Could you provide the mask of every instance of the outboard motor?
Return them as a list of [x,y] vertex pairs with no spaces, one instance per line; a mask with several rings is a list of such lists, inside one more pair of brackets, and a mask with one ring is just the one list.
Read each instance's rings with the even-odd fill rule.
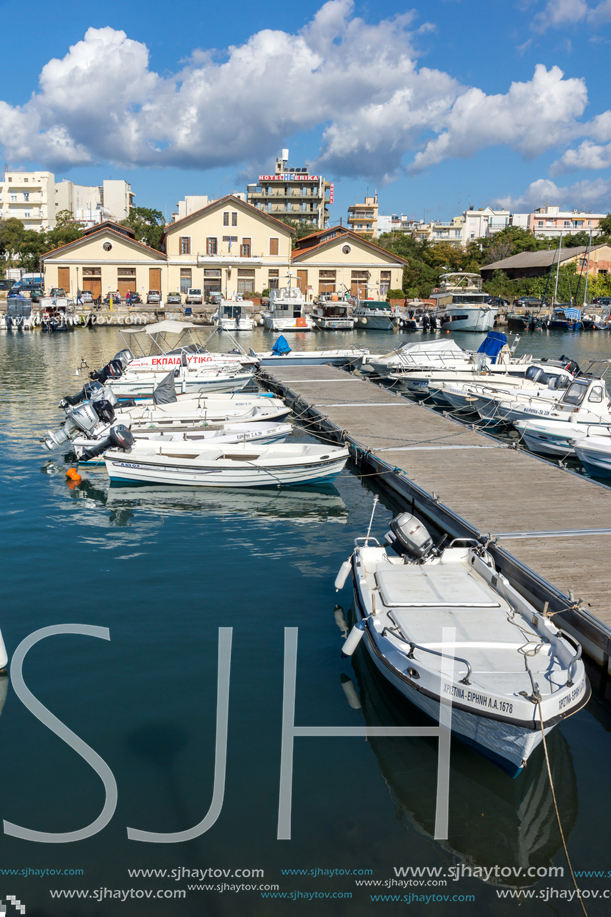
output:
[[580,374],[581,372],[580,368],[576,361],[565,355],[560,355],[560,362],[562,362],[566,371],[570,372],[574,375]]
[[107,437],[84,451],[81,456],[81,461],[87,461],[100,455],[111,448],[120,449],[124,451],[129,451],[134,443],[134,438],[130,430],[126,426],[121,424],[111,428]]
[[95,397],[98,392],[103,392],[104,390],[103,386],[98,381],[93,381],[85,384],[82,390],[75,396],[65,396],[59,404],[59,407],[67,411],[70,408]]
[[433,547],[433,539],[424,525],[417,517],[410,513],[404,512],[393,518],[390,524],[390,529],[384,541],[392,547],[398,555],[409,555],[416,558],[421,558],[430,552]]
[[94,429],[100,422],[98,415],[91,402],[87,401],[73,408],[69,414],[63,426],[55,433],[48,431],[44,443],[49,450],[62,445],[70,441],[79,431],[90,435]]

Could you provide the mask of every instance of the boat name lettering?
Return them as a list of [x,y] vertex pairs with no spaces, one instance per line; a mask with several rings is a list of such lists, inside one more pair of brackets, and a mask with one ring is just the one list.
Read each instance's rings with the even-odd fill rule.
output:
[[444,693],[450,694],[454,697],[458,697],[464,700],[465,692],[464,688],[459,687],[454,685],[446,684],[444,686]]
[[[176,356],[174,357],[164,357],[152,358],[151,365],[156,366],[177,365],[181,365],[181,356]],[[211,362],[214,358],[211,356],[189,356],[187,359],[188,364]],[[140,368],[141,364],[133,364],[135,368]]]
[[565,707],[571,703],[582,693],[585,688],[585,681],[582,681],[580,684],[573,688],[574,689],[559,700],[559,710],[561,710]]

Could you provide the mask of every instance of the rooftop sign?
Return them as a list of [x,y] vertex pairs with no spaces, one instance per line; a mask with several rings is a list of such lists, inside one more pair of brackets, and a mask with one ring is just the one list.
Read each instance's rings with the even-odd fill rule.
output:
[[320,180],[320,176],[300,173],[285,173],[287,174],[269,175],[259,175],[259,181],[314,181],[318,182]]

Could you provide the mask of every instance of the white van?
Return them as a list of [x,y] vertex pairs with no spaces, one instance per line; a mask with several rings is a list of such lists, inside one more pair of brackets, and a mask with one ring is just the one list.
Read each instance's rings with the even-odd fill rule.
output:
[[190,305],[199,304],[201,305],[203,302],[202,293],[202,289],[192,288],[188,290],[188,292],[185,301],[186,304]]

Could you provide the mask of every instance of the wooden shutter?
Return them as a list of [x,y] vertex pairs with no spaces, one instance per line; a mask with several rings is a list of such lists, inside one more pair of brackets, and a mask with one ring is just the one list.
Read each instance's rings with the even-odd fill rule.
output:
[[90,277],[88,278],[83,278],[83,290],[87,290],[91,292],[93,298],[96,299],[101,296],[101,277]]
[[299,288],[305,296],[306,291],[308,274],[307,270],[297,270],[297,283]]
[[279,255],[279,240],[276,236],[269,239],[269,255]]
[[161,268],[149,268],[149,290],[157,290],[161,292]]
[[243,257],[251,257],[251,238],[242,238],[241,255]]
[[122,298],[126,298],[128,290],[131,293],[136,292],[136,277],[132,278],[122,278],[118,279],[118,291]]
[[65,293],[70,293],[70,267],[58,267],[58,287],[62,288],[67,292]]

